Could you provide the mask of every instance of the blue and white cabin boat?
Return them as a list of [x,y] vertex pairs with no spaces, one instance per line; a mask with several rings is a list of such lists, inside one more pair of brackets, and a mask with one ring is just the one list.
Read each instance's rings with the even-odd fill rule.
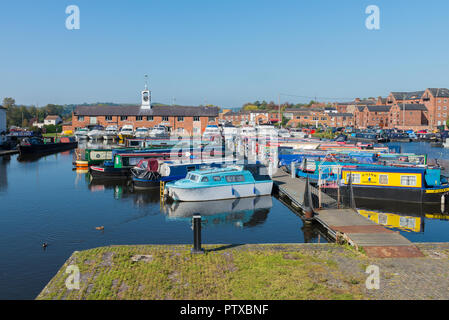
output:
[[236,166],[225,168],[213,168],[205,170],[195,170],[187,174],[186,178],[175,182],[171,182],[166,185],[166,190],[169,197],[176,201],[201,201],[231,199],[269,195],[271,195],[273,183],[269,175],[259,174],[254,170],[244,170],[242,167]]

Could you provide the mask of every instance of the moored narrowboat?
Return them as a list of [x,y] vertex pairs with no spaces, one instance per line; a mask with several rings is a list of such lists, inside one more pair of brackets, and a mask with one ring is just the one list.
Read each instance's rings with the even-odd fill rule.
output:
[[74,138],[67,137],[55,138],[47,138],[43,139],[35,137],[30,138],[24,138],[18,146],[20,154],[23,156],[25,155],[29,155],[46,154],[69,150],[73,149],[77,147],[78,143]]
[[419,167],[398,167],[378,166],[374,167],[350,166],[343,166],[341,172],[341,188],[345,189],[352,185],[353,193],[355,198],[377,199],[386,200],[431,204],[445,203],[446,196],[449,192],[449,185],[446,177],[441,175],[441,168]]

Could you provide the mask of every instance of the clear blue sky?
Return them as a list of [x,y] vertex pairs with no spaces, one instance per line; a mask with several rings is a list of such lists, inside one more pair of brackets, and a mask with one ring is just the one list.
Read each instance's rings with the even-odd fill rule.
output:
[[[138,103],[145,75],[149,73],[154,102],[171,103],[174,96],[177,104],[194,105],[208,103],[228,107],[239,107],[246,102],[258,100],[277,101],[278,93],[287,93],[305,96],[348,98],[387,95],[390,91],[419,90],[429,87],[449,87],[449,0],[414,1],[410,0],[381,1],[335,0],[300,1],[230,0],[164,0],[154,1],[52,0],[30,1],[17,0],[0,2],[0,99],[13,96],[18,104],[53,103],[62,104],[104,101],[123,103]],[[81,30],[68,31],[65,27],[65,8],[72,4],[78,5],[81,12]],[[365,8],[372,4],[380,7],[380,30],[372,31],[365,28]],[[302,102],[311,99],[291,98],[283,96],[281,101]]]

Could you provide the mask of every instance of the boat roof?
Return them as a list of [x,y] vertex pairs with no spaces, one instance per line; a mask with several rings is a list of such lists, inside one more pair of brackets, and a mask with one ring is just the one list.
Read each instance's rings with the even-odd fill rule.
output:
[[350,166],[343,166],[342,170],[346,171],[353,170],[364,172],[393,172],[398,173],[396,172],[416,173],[423,173],[425,172],[427,168],[413,167],[402,167],[380,166],[358,166],[356,165],[352,166],[348,165]]
[[247,171],[242,169],[244,168],[237,166],[229,166],[231,167],[219,168],[205,168],[189,172],[191,173],[201,175],[215,174],[222,173],[240,172]]

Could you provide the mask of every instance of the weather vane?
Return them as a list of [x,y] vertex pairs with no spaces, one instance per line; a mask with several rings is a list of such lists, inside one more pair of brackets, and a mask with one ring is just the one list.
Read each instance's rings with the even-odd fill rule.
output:
[[148,90],[148,76],[149,75],[145,74],[145,90]]

